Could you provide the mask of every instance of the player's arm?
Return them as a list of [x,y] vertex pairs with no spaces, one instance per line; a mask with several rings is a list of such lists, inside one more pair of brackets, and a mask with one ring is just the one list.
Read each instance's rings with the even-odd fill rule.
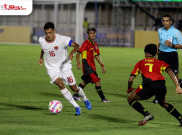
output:
[[41,50],[39,62],[40,67],[41,66],[43,62],[43,58],[44,52],[41,48]]
[[178,31],[175,36],[177,41],[177,44],[174,45],[174,44],[167,40],[165,42],[166,45],[172,47],[170,48],[178,49],[182,49],[182,37],[180,32]]
[[133,91],[133,87],[132,89],[133,82],[135,78],[139,73],[140,75],[139,65],[139,61],[135,66],[132,72],[131,73],[131,74],[128,80],[128,87],[127,94],[129,94]]
[[98,55],[95,56],[95,57],[97,61],[100,65],[102,68],[103,72],[101,73],[105,74],[106,71],[104,65],[101,60],[100,56]]
[[176,93],[178,94],[182,94],[182,90],[179,84],[175,75],[171,69],[169,68],[167,68],[166,71],[170,77],[173,81],[176,87]]
[[74,55],[74,53],[76,53],[79,49],[79,45],[73,41],[71,44],[72,48],[73,47],[75,48],[70,52],[69,57],[69,58],[71,61]]
[[82,53],[78,52],[77,53],[76,58],[77,64],[77,68],[80,69],[81,69],[80,58],[80,54]]
[[132,84],[133,86],[133,82],[136,76],[134,75],[130,75],[129,79],[128,80],[128,87],[127,94],[131,93],[133,91]]
[[182,45],[180,44],[175,44],[175,45],[170,42],[171,41],[166,40],[165,43],[165,45],[172,47],[170,48],[178,49],[182,49]]

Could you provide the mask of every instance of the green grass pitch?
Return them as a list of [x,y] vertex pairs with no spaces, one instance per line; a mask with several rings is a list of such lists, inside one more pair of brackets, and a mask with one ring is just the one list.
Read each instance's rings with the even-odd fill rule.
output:
[[[126,92],[127,88],[127,82],[131,71],[137,61],[144,58],[144,54],[143,49],[130,48],[104,47],[100,47],[101,57],[106,69],[106,74],[102,76],[101,67],[97,64],[97,71],[101,79],[102,87],[106,97],[113,102],[112,103],[106,104],[102,104],[95,90],[95,85],[89,84],[84,90],[92,105],[92,110],[87,110],[84,106],[84,102],[78,102],[82,109],[82,114],[79,116],[74,116],[75,111],[73,106],[66,101],[61,94],[57,86],[49,83],[50,79],[46,73],[45,65],[39,67],[38,63],[40,52],[40,47],[33,45],[0,45],[0,135],[112,135],[154,135],[158,134],[163,135],[178,135],[182,133],[182,128],[180,128],[177,120],[171,116],[162,108],[157,105],[150,104],[153,98],[147,101],[140,102],[154,115],[154,120],[153,120],[145,125],[140,127],[137,124],[143,117],[134,110],[128,105]],[[168,92],[166,97],[168,102],[172,104],[182,113],[182,96],[175,95],[175,87],[174,85],[166,73],[163,74],[166,78]],[[53,116],[48,109],[48,104],[53,98],[61,101],[63,105],[63,109],[61,113]],[[82,73],[80,70],[76,69],[76,62],[75,57],[72,61],[73,71],[78,85],[81,81],[80,77]],[[141,82],[141,76],[138,76],[134,83],[135,89]],[[180,77],[182,77],[182,63],[180,63]],[[179,51],[179,59],[181,59],[181,51]]]

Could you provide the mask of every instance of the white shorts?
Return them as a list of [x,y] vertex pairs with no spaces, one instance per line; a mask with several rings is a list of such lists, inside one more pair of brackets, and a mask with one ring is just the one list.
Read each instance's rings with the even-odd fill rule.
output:
[[60,79],[64,80],[65,84],[68,85],[72,85],[76,84],[76,81],[71,69],[68,68],[66,71],[60,72],[62,71],[48,70],[48,74],[51,79],[51,83],[52,83],[58,78],[62,78]]

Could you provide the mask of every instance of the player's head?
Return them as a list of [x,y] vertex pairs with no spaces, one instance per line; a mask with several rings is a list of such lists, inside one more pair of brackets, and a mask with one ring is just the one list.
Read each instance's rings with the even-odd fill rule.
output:
[[54,40],[55,38],[55,28],[54,23],[50,22],[47,22],[44,26],[44,30],[46,38],[46,40],[50,42]]
[[155,56],[157,53],[157,46],[154,44],[147,44],[145,47],[144,51],[146,56],[155,57]]
[[168,30],[171,26],[173,22],[172,23],[172,19],[170,15],[164,15],[162,18],[162,23],[164,28]]
[[87,34],[89,39],[91,40],[95,40],[96,34],[96,29],[94,27],[90,27],[88,28],[87,29]]

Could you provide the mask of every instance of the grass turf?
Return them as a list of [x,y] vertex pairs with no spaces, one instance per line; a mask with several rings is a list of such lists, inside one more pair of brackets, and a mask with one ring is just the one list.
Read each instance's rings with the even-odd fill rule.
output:
[[[140,128],[137,124],[143,117],[129,106],[126,100],[127,81],[131,71],[137,61],[144,58],[143,49],[129,48],[124,48],[100,47],[101,57],[105,65],[106,70],[106,74],[102,76],[100,66],[97,64],[97,71],[101,79],[103,91],[108,99],[112,101],[112,103],[106,104],[102,104],[95,90],[95,86],[89,83],[84,90],[92,105],[92,110],[87,110],[84,106],[84,102],[78,102],[82,109],[82,114],[79,116],[74,116],[75,111],[72,105],[65,100],[60,93],[58,87],[49,83],[50,79],[46,73],[45,66],[39,66],[38,63],[40,51],[40,47],[31,45],[30,46],[18,45],[0,45],[0,123],[0,135],[69,135],[111,135],[109,134],[118,135],[143,135],[147,134],[150,135],[157,134],[164,135],[169,134],[178,135],[182,133],[182,128],[179,127],[178,121],[167,113],[164,109],[159,107],[159,105],[153,105],[149,103],[153,98],[147,101],[140,102],[153,114],[155,119]],[[166,73],[163,74],[167,77],[166,79],[168,91],[167,96],[167,101],[172,104],[182,113],[182,97],[175,94],[175,89],[174,85]],[[51,114],[48,110],[48,102],[54,99],[56,99],[61,101],[63,105],[63,109],[61,113],[56,115]],[[80,76],[83,75],[81,71],[76,69],[76,61],[74,57],[72,62],[74,74],[78,85],[81,81]],[[141,77],[139,76],[135,80],[134,85],[135,89],[141,82]],[[179,60],[181,57],[181,53],[179,50]]]

